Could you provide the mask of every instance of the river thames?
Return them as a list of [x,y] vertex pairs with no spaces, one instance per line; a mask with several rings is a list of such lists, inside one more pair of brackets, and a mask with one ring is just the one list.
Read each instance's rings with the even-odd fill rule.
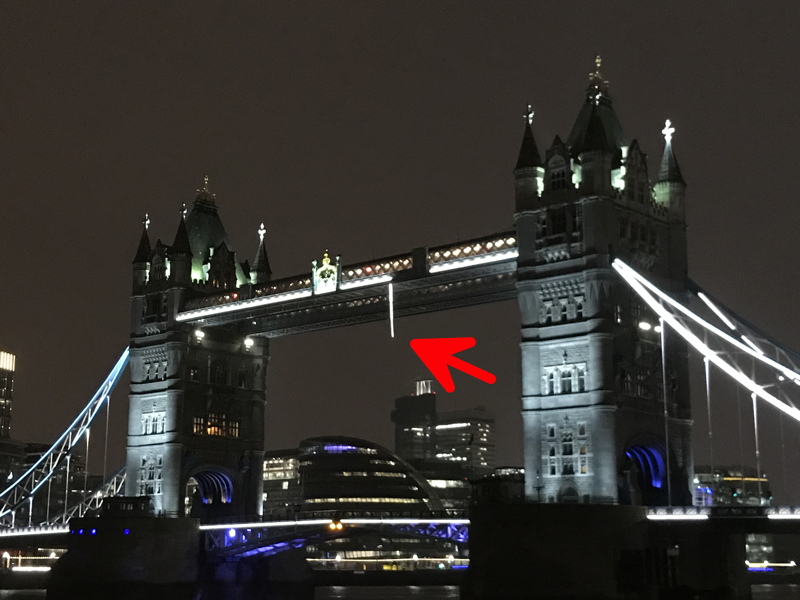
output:
[[[333,586],[316,588],[313,600],[459,600],[459,586]],[[752,587],[753,600],[800,600],[800,585],[758,585]],[[0,600],[41,600],[46,598],[46,592],[42,590],[0,590]],[[224,596],[199,594],[194,596],[193,600],[202,600],[206,598],[217,598],[224,599]],[[252,600],[270,600],[273,596],[257,594]],[[238,595],[230,597],[238,600],[250,600],[245,596]],[[286,595],[280,594],[275,600],[291,600]],[[536,593],[531,593],[531,600],[536,600]],[[149,596],[143,595],[140,600],[149,600]],[[90,600],[96,600],[98,596],[93,596]],[[74,600],[85,600],[77,596]]]

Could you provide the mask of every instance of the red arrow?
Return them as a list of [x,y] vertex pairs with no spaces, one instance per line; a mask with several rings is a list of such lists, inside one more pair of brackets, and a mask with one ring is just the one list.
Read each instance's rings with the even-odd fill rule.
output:
[[455,368],[484,382],[491,384],[495,383],[496,376],[452,355],[475,346],[476,342],[475,338],[465,337],[463,338],[443,338],[415,339],[410,341],[411,347],[445,391],[453,392],[456,388],[448,367]]

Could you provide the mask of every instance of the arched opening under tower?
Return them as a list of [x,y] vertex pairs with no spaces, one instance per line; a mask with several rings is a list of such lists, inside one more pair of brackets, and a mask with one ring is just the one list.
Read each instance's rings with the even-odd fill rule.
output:
[[192,517],[206,519],[213,517],[228,515],[231,511],[234,497],[234,485],[232,477],[224,471],[215,469],[204,469],[193,472],[188,478],[185,486],[184,501],[184,515]]
[[668,504],[667,470],[665,456],[665,450],[661,444],[655,443],[636,443],[628,446],[625,451],[625,455],[631,468],[624,473],[622,486],[620,500],[630,504],[638,504],[650,506],[664,505]]

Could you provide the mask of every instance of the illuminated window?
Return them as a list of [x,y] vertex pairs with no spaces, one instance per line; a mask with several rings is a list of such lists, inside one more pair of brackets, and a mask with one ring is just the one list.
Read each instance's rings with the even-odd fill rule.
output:
[[578,366],[576,376],[577,374],[577,391],[581,392],[585,391],[585,368]]
[[579,422],[578,425],[578,437],[585,437],[586,435],[586,423],[584,422]]
[[199,381],[199,369],[197,365],[192,365],[189,370],[189,377],[191,381]]
[[555,372],[551,371],[547,376],[547,395],[551,395],[555,393]]

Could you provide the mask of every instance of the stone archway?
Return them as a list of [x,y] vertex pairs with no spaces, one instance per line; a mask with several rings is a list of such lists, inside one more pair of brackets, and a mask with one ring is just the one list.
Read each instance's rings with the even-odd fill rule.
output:
[[638,488],[638,494],[630,493],[631,500],[640,494],[641,504],[651,506],[668,504],[667,491],[668,486],[667,481],[668,476],[666,462],[666,454],[663,445],[657,442],[635,442],[627,446],[625,450],[625,456],[635,468],[631,474],[630,483]]
[[212,467],[201,467],[192,471],[188,477],[184,489],[184,515],[205,519],[217,516],[224,516],[230,513],[235,493],[234,478],[225,469]]

